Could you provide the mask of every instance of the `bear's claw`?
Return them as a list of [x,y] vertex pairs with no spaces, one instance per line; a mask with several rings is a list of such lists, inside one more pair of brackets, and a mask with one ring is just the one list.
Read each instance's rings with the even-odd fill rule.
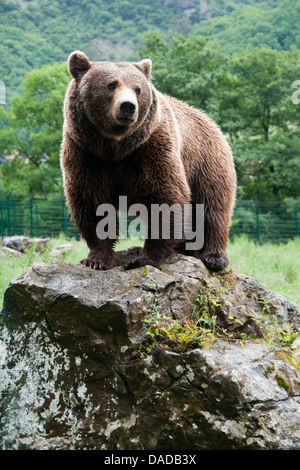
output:
[[85,266],[97,270],[106,270],[111,268],[111,266],[107,263],[101,260],[96,259],[92,258],[88,258],[81,260],[80,263]]

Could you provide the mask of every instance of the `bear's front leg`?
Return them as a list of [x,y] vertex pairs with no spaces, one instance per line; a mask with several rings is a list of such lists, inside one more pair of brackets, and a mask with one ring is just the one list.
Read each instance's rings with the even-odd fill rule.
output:
[[[118,223],[116,211],[112,210],[112,215],[109,219],[102,214],[97,216],[97,211],[99,206],[101,207],[100,198],[96,199],[94,194],[88,194],[83,198],[84,191],[88,192],[89,186],[85,189],[80,187],[80,180],[76,186],[76,182],[71,186],[65,184],[68,208],[72,215],[72,219],[79,230],[82,236],[85,240],[90,250],[88,256],[79,262],[85,266],[99,270],[106,270],[114,267],[114,252],[113,247],[117,240],[118,228]],[[104,229],[108,224],[108,231],[106,234]],[[74,185],[76,190],[72,189]],[[99,226],[103,228],[100,231]],[[104,223],[100,224],[105,219]],[[110,206],[114,209],[112,205]]]
[[[184,236],[185,209],[183,204],[176,202],[169,204],[160,202],[152,204],[152,208],[148,208],[148,234],[142,254],[138,257],[128,262],[125,266],[127,270],[147,265],[158,266],[170,259],[175,253],[177,246],[183,242]],[[188,193],[186,199],[188,202]],[[183,200],[183,195],[180,196]]]
[[[114,210],[115,215],[108,219],[103,217],[97,220],[91,215],[87,221],[83,224],[81,224],[81,232],[87,243],[90,249],[88,256],[79,262],[82,264],[93,269],[100,270],[106,270],[111,269],[114,265],[114,252],[113,248],[117,238],[118,223],[116,214]],[[107,227],[107,231],[102,230],[104,226]]]
[[[157,129],[143,147],[143,151],[140,158],[139,175],[139,184],[136,190],[136,200],[147,208],[147,235],[142,254],[125,265],[125,269],[131,269],[147,265],[158,266],[172,257],[178,244],[183,242],[185,229],[185,206],[190,204],[191,198],[191,192],[179,150],[180,144],[179,135],[173,132],[173,128],[171,124],[169,131],[163,126]],[[169,117],[172,124],[173,117],[170,113]],[[168,136],[172,135],[172,139]]]
[[81,260],[80,263],[84,265],[93,269],[100,270],[106,270],[111,269],[114,265],[114,256],[113,245],[112,241],[108,240],[103,240],[100,245],[95,247],[91,249],[87,257]]
[[78,228],[82,237],[84,238],[90,250],[88,256],[79,262],[85,266],[99,270],[106,270],[114,267],[114,252],[113,248],[117,238],[118,232],[118,223],[117,214],[112,201],[111,190],[112,184],[110,175],[105,165],[81,148],[76,145],[70,137],[66,133],[64,140],[61,159],[64,179],[64,185],[67,205],[73,221]]

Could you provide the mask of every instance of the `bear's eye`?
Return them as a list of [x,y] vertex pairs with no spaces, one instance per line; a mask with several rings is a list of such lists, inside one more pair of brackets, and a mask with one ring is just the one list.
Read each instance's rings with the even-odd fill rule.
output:
[[141,91],[141,89],[140,88],[136,88],[135,93],[136,91],[136,95],[140,95]]
[[109,84],[108,84],[107,88],[111,91],[114,91],[117,87],[118,83],[116,81],[114,82],[113,82]]

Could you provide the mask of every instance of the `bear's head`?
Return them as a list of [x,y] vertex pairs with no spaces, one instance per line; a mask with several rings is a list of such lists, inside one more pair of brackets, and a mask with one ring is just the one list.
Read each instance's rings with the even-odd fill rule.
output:
[[81,106],[82,111],[99,133],[108,138],[119,139],[129,135],[142,125],[146,118],[152,103],[153,97],[150,84],[151,78],[151,60],[147,59],[134,63],[91,62],[83,52],[75,51],[69,57],[68,62],[69,72],[74,79],[73,84],[74,95]]

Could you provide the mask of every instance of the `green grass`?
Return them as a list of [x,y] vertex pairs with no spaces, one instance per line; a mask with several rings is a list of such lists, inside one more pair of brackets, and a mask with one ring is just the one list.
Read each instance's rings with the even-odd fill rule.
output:
[[[254,277],[259,281],[266,285],[269,289],[280,294],[290,300],[300,305],[300,239],[292,240],[285,244],[280,245],[266,244],[260,246],[249,240],[245,237],[241,237],[229,243],[229,255],[231,262],[229,267],[236,272]],[[17,258],[7,254],[0,257],[0,308],[2,308],[3,298],[4,293],[9,284],[10,280],[14,279],[35,262],[40,261],[47,261],[51,260],[50,251],[58,245],[71,242],[74,249],[59,258],[72,262],[77,262],[88,255],[88,249],[84,241],[78,241],[74,239],[70,241],[61,237],[51,240],[51,245],[47,251],[40,255],[33,252],[29,252],[22,256]],[[140,245],[143,243],[139,240],[121,240],[115,249],[125,249],[133,245]]]
[[300,238],[292,240],[285,244],[276,245],[271,243],[267,243],[262,245],[257,245],[243,236],[230,243],[228,249],[230,261],[230,267],[233,271],[253,277],[267,286],[271,291],[275,292],[300,305]]

